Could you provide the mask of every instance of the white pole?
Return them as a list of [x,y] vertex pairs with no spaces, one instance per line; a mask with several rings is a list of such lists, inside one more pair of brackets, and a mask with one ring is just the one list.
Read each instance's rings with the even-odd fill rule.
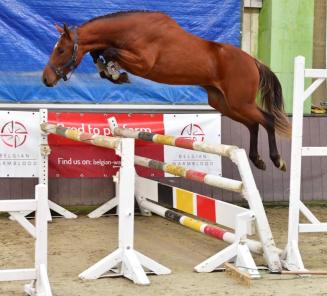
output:
[[[48,224],[47,216],[48,210],[48,190],[46,184],[37,184],[35,190],[35,198],[36,202],[35,217],[35,230],[36,234],[35,243],[35,265],[34,272],[35,274],[31,283],[24,286],[24,290],[26,294],[33,296],[35,295],[52,296],[51,289],[47,272],[48,239],[48,230],[47,232]],[[20,280],[23,278],[19,277],[15,279]],[[25,272],[29,270],[20,270]]]
[[244,149],[237,149],[232,152],[231,160],[237,165],[243,185],[243,190],[242,192],[245,198],[248,202],[250,210],[252,210],[255,214],[256,219],[255,220],[257,233],[262,243],[264,258],[265,258],[269,268],[273,272],[278,272],[282,270],[281,262],[279,256],[279,254],[275,245],[269,223],[263,206],[261,197],[259,192],[256,186],[249,162],[248,161],[246,153]]
[[292,133],[291,161],[290,174],[290,184],[289,207],[288,241],[286,249],[286,257],[284,263],[285,267],[290,270],[303,270],[304,267],[298,246],[299,232],[299,224],[301,184],[301,172],[302,150],[303,122],[304,101],[305,101],[304,95],[305,65],[305,59],[302,55],[295,58],[294,73],[293,98],[293,110]]
[[37,274],[37,279],[36,283],[37,287],[36,286],[37,291],[41,290],[43,287],[41,276],[41,272],[40,267],[43,265],[47,270],[47,259],[48,241],[47,228],[48,198],[48,193],[47,186],[43,184],[37,184],[35,190],[37,206],[36,212],[35,223],[36,229],[35,252],[35,266]]
[[304,82],[305,78],[304,74],[305,66],[305,58],[301,56],[295,57],[294,75],[293,98],[293,109],[292,132],[291,162],[290,173],[290,185],[289,208],[289,221],[288,242],[294,241],[294,242],[298,243],[298,232],[300,204],[301,172],[302,150],[303,121],[304,99],[303,95],[304,91]]
[[122,147],[121,152],[121,166],[118,177],[119,181],[117,186],[118,192],[115,193],[119,198],[119,248],[122,248],[124,250],[129,250],[133,249],[134,233],[134,191],[135,183],[134,154],[134,139],[121,139],[121,143]]

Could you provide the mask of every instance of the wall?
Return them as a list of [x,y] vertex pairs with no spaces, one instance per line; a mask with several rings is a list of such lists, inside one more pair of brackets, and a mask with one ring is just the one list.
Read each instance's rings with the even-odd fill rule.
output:
[[[272,70],[276,73],[280,80],[282,85],[285,99],[286,111],[291,114],[292,106],[293,80],[294,57],[298,55],[302,55],[306,57],[306,68],[312,68],[313,38],[314,1],[308,0],[265,0],[259,18],[259,42],[258,55],[261,60],[271,67]],[[306,113],[310,113],[310,101],[307,102],[305,109]]]

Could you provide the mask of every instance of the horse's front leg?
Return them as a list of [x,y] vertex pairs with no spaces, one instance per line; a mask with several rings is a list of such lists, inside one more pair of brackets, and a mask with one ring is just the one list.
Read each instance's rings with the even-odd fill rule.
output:
[[92,58],[94,63],[95,63],[101,78],[106,79],[116,84],[128,83],[130,82],[128,76],[129,75],[125,72],[121,73],[120,74],[119,69],[116,69],[114,64],[112,60],[113,60],[113,56],[108,51],[105,55],[105,50],[93,50],[95,51],[90,51],[90,54]]
[[155,63],[155,58],[153,54],[144,52],[145,51],[139,52],[133,52],[129,50],[125,49],[110,49],[110,52],[115,54],[115,61],[117,61],[122,68],[135,75],[142,77],[146,77],[151,71]]

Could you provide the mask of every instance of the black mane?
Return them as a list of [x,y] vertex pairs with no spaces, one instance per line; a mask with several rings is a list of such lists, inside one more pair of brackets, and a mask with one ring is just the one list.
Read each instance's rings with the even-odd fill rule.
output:
[[124,15],[136,13],[154,13],[158,11],[144,10],[129,10],[127,11],[122,11],[111,13],[104,15],[98,16],[91,19],[84,23],[83,25],[85,25],[91,22],[102,19],[110,18],[114,17],[118,17]]

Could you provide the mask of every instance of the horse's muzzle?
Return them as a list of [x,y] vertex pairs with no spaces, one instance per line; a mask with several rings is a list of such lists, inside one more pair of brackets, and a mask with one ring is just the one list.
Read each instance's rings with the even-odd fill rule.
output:
[[44,75],[42,78],[42,81],[44,84],[45,85],[48,87],[52,87],[55,85],[50,83],[49,83],[46,77]]

